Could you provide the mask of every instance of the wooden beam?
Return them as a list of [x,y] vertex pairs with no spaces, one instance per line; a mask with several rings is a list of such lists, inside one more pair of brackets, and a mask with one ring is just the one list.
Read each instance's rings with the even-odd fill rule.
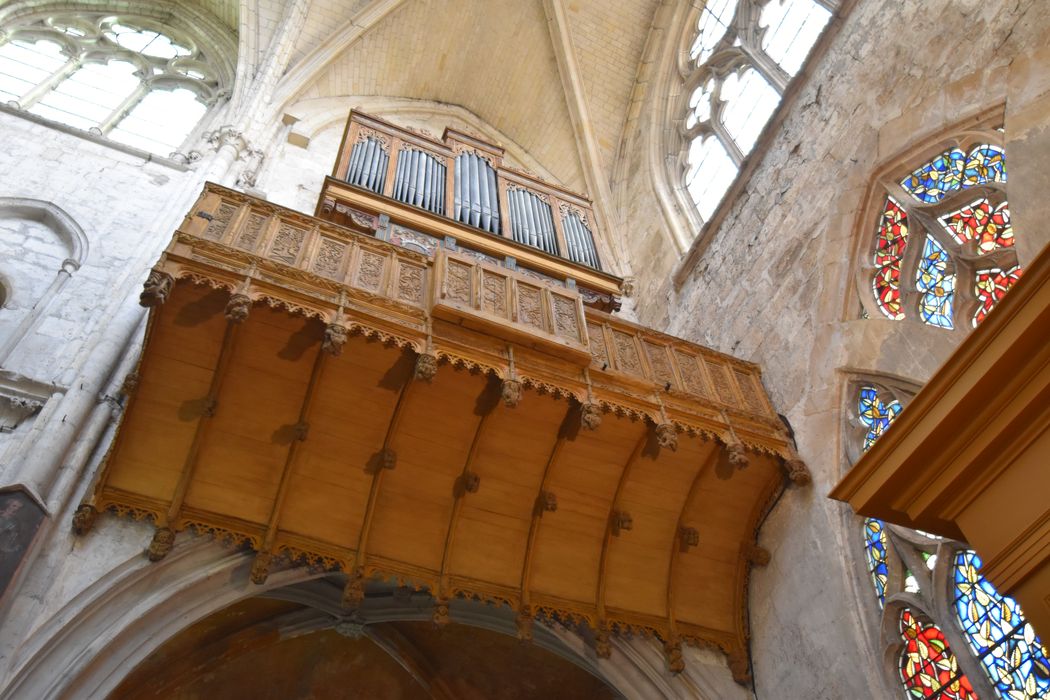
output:
[[565,417],[560,426],[545,467],[534,506],[523,564],[520,588],[521,610],[529,610],[531,605],[529,589],[532,565],[540,523],[545,510],[556,510],[556,501],[551,509],[546,504],[551,476],[565,442],[579,430],[579,420],[580,412],[577,404],[570,404]]
[[373,467],[373,477],[354,559],[354,565],[351,569],[351,577],[359,576],[366,563],[368,541],[384,473],[394,466],[386,461],[392,458],[397,459],[392,447],[412,386],[415,384],[415,373],[410,373],[402,387],[390,419],[382,448],[375,456],[376,461]]
[[682,530],[686,525],[686,517],[689,506],[696,494],[704,474],[713,469],[722,453],[721,444],[711,440],[712,449],[711,453],[700,466],[694,478],[681,508],[675,531],[668,565],[667,584],[667,611],[669,626],[673,633],[676,633],[676,622],[674,614],[674,605],[676,598],[676,593],[674,583],[677,564],[681,554],[682,536]]
[[151,561],[158,561],[169,553],[174,543],[174,533],[171,526],[175,525],[197,465],[201,446],[211,421],[204,419],[213,417],[218,405],[218,399],[234,352],[241,322],[229,320],[226,326],[219,355],[209,388],[204,400],[201,414],[198,416],[193,438],[188,452],[168,510],[157,523],[157,528],[147,554]]
[[645,446],[652,436],[652,427],[646,423],[646,428],[637,442],[621,472],[610,508],[599,562],[599,569],[596,593],[596,605],[599,627],[605,616],[605,598],[608,555],[612,538],[618,530],[617,518],[620,513],[620,504],[623,490],[629,478],[633,467],[640,457]]
[[440,572],[438,597],[447,597],[449,593],[448,588],[448,571],[457,523],[461,512],[465,495],[470,492],[469,481],[476,475],[472,470],[487,421],[500,407],[499,383],[490,379],[483,389],[479,401],[484,411],[478,421],[462,472],[454,488],[454,500],[445,541]]
[[283,467],[278,487],[268,520],[267,529],[251,571],[251,580],[258,585],[264,583],[268,575],[274,541],[277,533],[281,513],[295,467],[300,445],[306,440],[315,391],[320,383],[326,357],[329,353],[325,351],[323,343],[319,342],[318,348],[301,406],[299,416]]

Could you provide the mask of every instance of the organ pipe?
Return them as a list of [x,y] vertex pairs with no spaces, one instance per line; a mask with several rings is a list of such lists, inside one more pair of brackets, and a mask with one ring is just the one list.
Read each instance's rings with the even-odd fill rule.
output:
[[454,205],[455,217],[458,221],[489,232],[498,233],[500,229],[499,199],[495,173],[489,162],[477,154],[464,151],[458,155],[455,162],[454,193],[455,201]]
[[373,137],[368,137],[357,142],[353,148],[346,177],[348,183],[382,194],[385,180],[389,157],[379,140]]
[[398,153],[393,198],[408,204],[419,207],[438,214],[444,214],[444,196],[446,165],[436,157],[418,149],[405,148]]

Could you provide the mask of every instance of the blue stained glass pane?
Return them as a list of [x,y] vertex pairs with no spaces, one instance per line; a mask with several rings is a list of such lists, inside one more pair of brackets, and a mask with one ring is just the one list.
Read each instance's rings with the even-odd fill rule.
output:
[[979,145],[971,150],[964,167],[961,186],[965,188],[992,182],[1006,182],[1005,155],[1001,148],[990,145]]
[[888,578],[887,557],[887,539],[882,521],[875,519],[869,518],[864,521],[865,550],[868,566],[880,605],[884,605],[886,587]]
[[953,329],[952,308],[955,286],[955,274],[947,274],[950,257],[943,247],[928,234],[917,272],[917,288],[921,295],[919,303],[920,316],[925,323],[948,329]]
[[967,158],[962,149],[954,148],[942,154],[925,164],[901,181],[901,186],[919,201],[926,203],[935,203],[944,198],[947,194],[960,188]]
[[900,403],[895,400],[884,402],[881,398],[877,389],[871,386],[865,386],[860,389],[858,405],[858,413],[862,424],[869,428],[864,440],[864,447],[866,451],[889,426],[899,413],[901,409]]
[[980,573],[981,560],[973,551],[964,551],[957,554],[954,573],[955,607],[960,624],[972,649],[980,658],[990,679],[1000,696],[1012,700],[1033,700],[1050,697],[1050,664],[1046,651],[1031,625],[1025,621],[1021,609],[1012,598],[999,594],[989,581]]

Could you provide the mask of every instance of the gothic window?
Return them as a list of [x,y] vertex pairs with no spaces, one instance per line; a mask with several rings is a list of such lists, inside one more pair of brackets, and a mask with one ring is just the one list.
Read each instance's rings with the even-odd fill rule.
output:
[[109,139],[165,156],[177,151],[221,93],[220,78],[205,54],[191,38],[143,18],[95,14],[79,14],[75,16],[54,16],[5,27],[0,39],[0,101],[54,121],[108,137]]
[[871,241],[863,268],[869,292],[880,315],[893,320],[912,320],[951,331],[977,326],[1022,274],[1014,248],[1014,237],[1006,194],[1007,170],[1001,130],[977,129],[934,146],[932,152],[888,170],[878,179]]
[[785,90],[799,70],[837,5],[837,0],[709,0],[700,11],[695,38],[689,52],[690,61],[685,94],[689,97],[685,119],[685,185],[702,221],[710,219],[780,102]]
[[[882,609],[884,641],[893,651],[891,674],[902,684],[906,697],[970,700],[980,697],[1007,700],[1034,700],[1050,696],[1050,662],[1045,649],[1014,599],[999,594],[980,571],[981,559],[963,544],[867,518],[862,523],[862,548],[875,603]],[[854,382],[850,457],[855,460],[888,429],[913,392],[888,380],[878,383],[866,381]]]

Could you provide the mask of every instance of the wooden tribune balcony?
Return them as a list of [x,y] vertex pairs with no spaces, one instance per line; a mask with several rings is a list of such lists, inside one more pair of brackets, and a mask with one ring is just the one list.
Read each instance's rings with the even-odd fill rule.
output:
[[750,568],[769,559],[755,544],[756,530],[789,477],[804,483],[808,478],[763,391],[758,367],[585,307],[579,290],[459,250],[439,247],[430,256],[209,183],[150,276],[142,296],[152,315],[136,388],[93,495],[78,511],[75,526],[83,532],[99,510],[152,519],[157,528],[148,556],[163,558],[181,529],[220,535],[257,551],[251,579],[264,582],[271,569],[304,564],[346,574],[345,603],[355,607],[372,577],[395,578],[434,595],[436,622],[449,620],[448,601],[458,596],[508,605],[524,638],[538,616],[591,627],[598,655],[609,654],[609,635],[625,632],[656,634],[664,641],[671,669],[682,669],[681,642],[718,646],[728,654],[737,679],[747,680],[746,590]]

